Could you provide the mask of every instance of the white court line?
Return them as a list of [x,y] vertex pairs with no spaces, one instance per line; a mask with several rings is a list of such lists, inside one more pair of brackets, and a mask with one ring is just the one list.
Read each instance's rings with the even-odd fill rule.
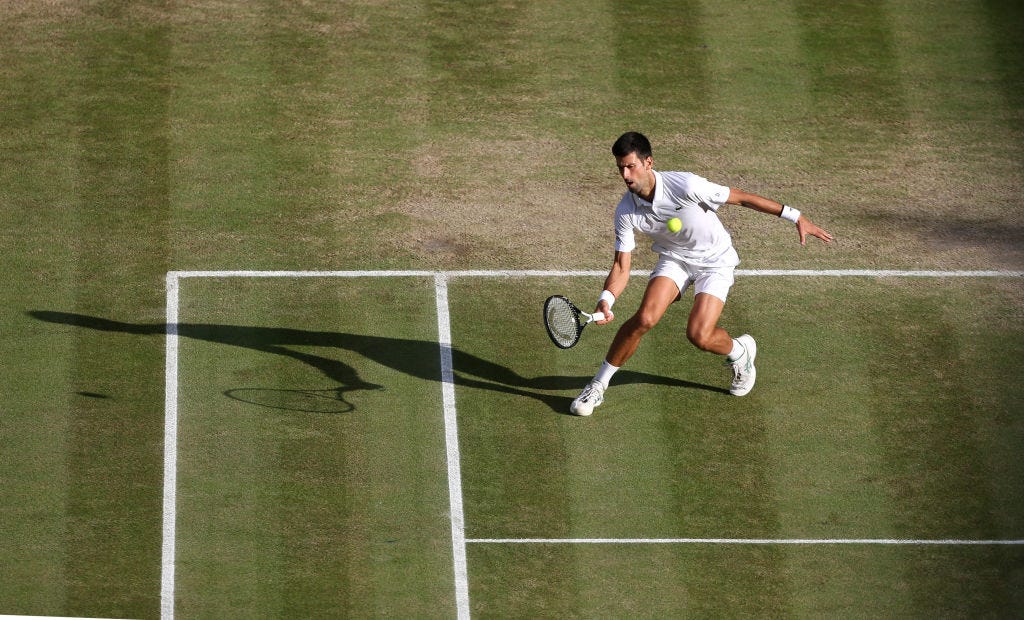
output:
[[926,278],[991,277],[1024,277],[1024,271],[973,270],[952,271],[930,270],[750,270],[736,269],[736,276],[799,276],[822,277],[863,277],[876,278],[897,277]]
[[562,539],[532,538],[517,539],[508,538],[493,538],[489,539],[466,539],[466,544],[570,544],[655,545],[659,544],[728,545],[916,545],[976,546],[997,545],[1023,545],[1024,540],[1003,539],[981,540],[959,539],[779,539],[757,538],[744,539],[738,538],[580,538]]
[[166,305],[165,406],[163,507],[161,575],[161,619],[173,620],[174,611],[175,550],[176,544],[176,484],[178,396],[178,333],[179,279],[173,272],[166,275]]
[[446,452],[447,457],[451,531],[456,597],[457,617],[461,620],[468,620],[470,616],[463,502],[459,445],[456,411],[451,332],[447,280],[446,276],[439,274],[435,278],[435,290],[437,313],[438,337],[440,349]]
[[350,278],[367,277],[431,277],[440,272],[433,271],[411,270],[352,271],[292,270],[200,270],[198,271],[176,271],[168,272],[182,278],[255,278],[264,277],[268,278],[309,277],[346,277]]
[[[463,511],[455,409],[450,323],[447,296],[447,279],[455,277],[602,277],[607,271],[581,270],[468,270],[456,271],[400,270],[182,270],[167,272],[166,277],[165,408],[163,512],[161,574],[161,619],[172,620],[174,613],[176,530],[176,490],[178,399],[178,333],[179,285],[182,278],[277,278],[334,277],[354,278],[395,277],[434,277],[437,291],[439,340],[448,344],[442,347],[442,392],[445,405],[446,443],[448,447],[448,470],[457,601],[460,618],[468,618],[468,573],[465,550],[466,543],[484,544],[563,543],[586,544],[610,543],[633,544],[954,544],[974,545],[997,544],[1021,545],[1023,541],[903,541],[883,539],[802,539],[782,540],[760,539],[466,539]],[[978,270],[972,271],[900,270],[750,270],[738,269],[735,275],[762,277],[865,277],[874,278],[897,277],[928,278],[991,277],[1015,278],[1024,277],[1024,271]],[[633,270],[631,275],[647,275],[645,270]]]
[[[582,270],[463,270],[447,271],[401,270],[304,271],[296,270],[200,270],[196,271],[173,271],[168,273],[168,278],[172,275],[177,278],[225,278],[248,277],[286,278],[291,277],[433,277],[439,275],[451,277],[598,277],[607,275],[608,271]],[[1015,278],[1024,277],[1024,271],[996,270],[970,270],[954,271],[932,270],[872,270],[850,269],[810,270],[736,269],[736,276],[773,277],[797,276],[804,277],[862,277],[875,278],[898,277],[925,278],[951,278],[970,277]],[[647,270],[633,270],[630,275],[648,275]]]

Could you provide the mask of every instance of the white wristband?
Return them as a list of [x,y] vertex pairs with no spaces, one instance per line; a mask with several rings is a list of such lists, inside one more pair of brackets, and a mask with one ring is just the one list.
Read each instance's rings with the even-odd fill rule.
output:
[[610,310],[614,304],[616,300],[615,295],[608,290],[603,290],[599,297],[598,304],[602,301],[607,301]]
[[780,218],[785,219],[793,223],[797,223],[801,214],[799,210],[792,208],[787,205],[783,205],[782,210],[779,216]]

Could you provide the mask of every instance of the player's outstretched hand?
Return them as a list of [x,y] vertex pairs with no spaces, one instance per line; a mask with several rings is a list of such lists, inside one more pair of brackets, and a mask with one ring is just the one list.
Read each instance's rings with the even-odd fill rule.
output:
[[824,243],[829,243],[834,239],[830,233],[819,227],[805,217],[801,215],[796,223],[801,245],[806,245],[806,240],[807,234],[821,239]]
[[599,321],[595,321],[595,324],[602,325],[609,323],[614,319],[614,314],[606,301],[602,300],[597,305],[595,312],[600,312],[604,313],[604,319]]

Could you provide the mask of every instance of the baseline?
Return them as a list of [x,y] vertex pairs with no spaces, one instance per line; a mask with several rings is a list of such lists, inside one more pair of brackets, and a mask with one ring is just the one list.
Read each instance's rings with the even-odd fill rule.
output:
[[[607,275],[607,271],[589,270],[462,270],[444,271],[422,270],[344,270],[338,271],[316,270],[187,270],[167,272],[168,278],[215,278],[260,277],[276,278],[299,277],[435,277],[441,274],[448,278],[466,277],[598,277]],[[1024,271],[1002,270],[885,270],[839,269],[812,270],[798,269],[737,269],[735,273],[739,276],[766,277],[862,277],[877,278],[900,277],[923,278],[959,278],[963,277],[1014,278],[1024,277]],[[632,270],[631,275],[648,275],[647,270]]]

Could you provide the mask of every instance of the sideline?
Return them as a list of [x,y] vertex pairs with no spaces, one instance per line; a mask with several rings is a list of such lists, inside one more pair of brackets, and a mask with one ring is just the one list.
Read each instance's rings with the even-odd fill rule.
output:
[[469,620],[470,616],[464,518],[460,458],[457,424],[450,316],[448,297],[447,276],[438,273],[435,277],[435,293],[437,312],[438,338],[440,349],[442,384],[442,397],[444,413],[446,454],[447,458],[450,514],[454,574],[455,581],[457,616],[460,620]]

